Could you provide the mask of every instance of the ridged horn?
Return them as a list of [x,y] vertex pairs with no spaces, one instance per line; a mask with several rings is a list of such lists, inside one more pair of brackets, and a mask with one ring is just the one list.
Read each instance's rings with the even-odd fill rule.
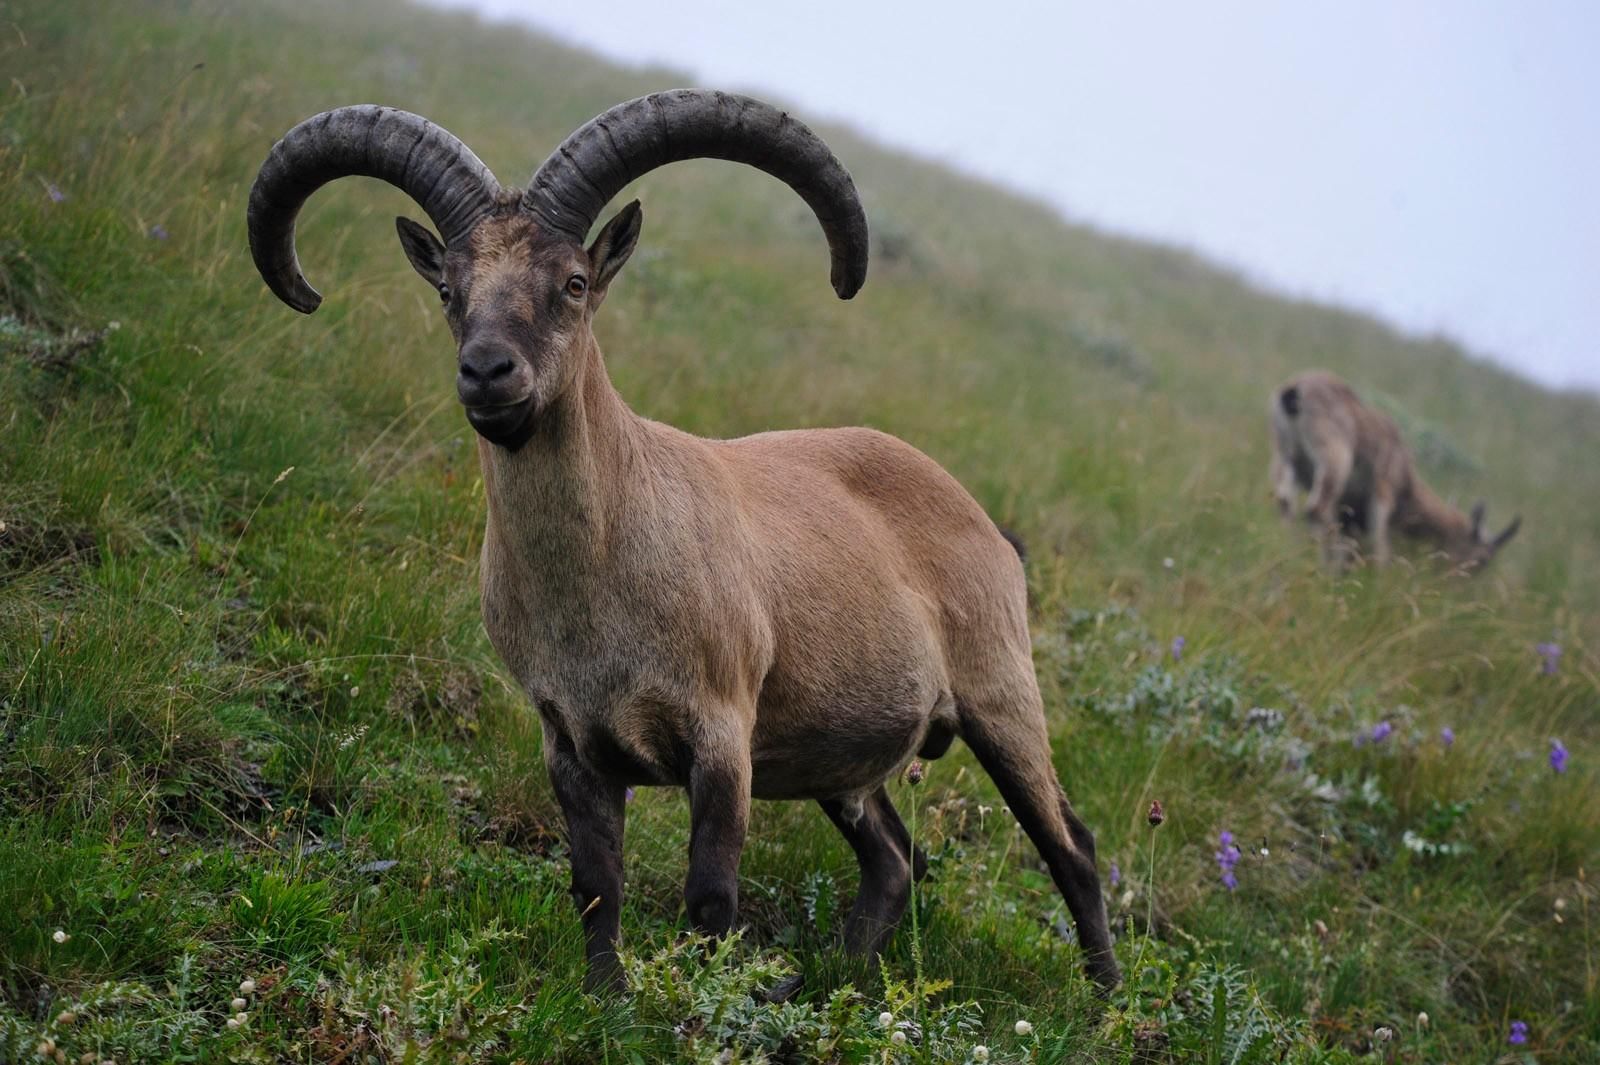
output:
[[248,231],[253,260],[269,288],[294,310],[309,314],[321,303],[321,295],[304,280],[295,250],[295,221],[302,204],[321,186],[340,177],[356,175],[380,178],[407,193],[431,219],[447,247],[459,242],[494,205],[500,188],[491,171],[455,136],[416,114],[377,105],[354,105],[323,112],[296,125],[273,146],[254,181],[248,204]]
[[571,134],[534,174],[522,202],[544,228],[582,243],[604,206],[628,183],[665,164],[695,158],[718,158],[751,165],[787,183],[812,208],[827,237],[832,258],[831,281],[840,298],[851,299],[865,282],[869,244],[865,215],[851,177],[821,139],[800,121],[769,105],[747,97],[709,90],[681,89],[652,94],[612,107]]

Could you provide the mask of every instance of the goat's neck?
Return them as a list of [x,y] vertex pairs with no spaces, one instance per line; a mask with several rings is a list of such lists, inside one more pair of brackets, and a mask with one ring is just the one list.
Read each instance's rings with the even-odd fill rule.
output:
[[640,419],[628,408],[609,380],[598,345],[590,340],[577,375],[561,397],[540,413],[538,426],[529,441],[514,452],[479,439],[479,452],[488,503],[488,539],[497,549],[511,551],[524,565],[558,567],[571,572],[603,563],[629,507],[636,507],[647,495],[636,482],[644,477],[646,445]]
[[1415,537],[1430,540],[1442,546],[1456,543],[1471,537],[1471,518],[1438,497],[1419,477],[1413,475],[1409,490],[1396,510],[1395,521],[1400,530]]

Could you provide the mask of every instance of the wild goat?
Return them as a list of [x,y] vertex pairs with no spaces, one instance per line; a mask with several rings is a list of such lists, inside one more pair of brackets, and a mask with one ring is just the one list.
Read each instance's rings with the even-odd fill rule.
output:
[[710,91],[678,89],[612,107],[567,137],[522,190],[504,190],[464,143],[419,116],[375,105],[338,108],[301,122],[270,150],[249,198],[248,225],[254,262],[273,293],[306,314],[321,301],[299,272],[293,228],[300,205],[321,185],[347,174],[379,177],[413,196],[440,232],[398,218],[399,239],[415,270],[437,291],[458,348],[456,390],[477,440],[489,511],[481,562],[482,611],[490,640],[540,713],[545,764],[569,828],[573,893],[583,917],[592,985],[616,986],[625,790],[630,784],[685,787],[691,823],[685,911],[696,928],[722,935],[736,924],[738,866],[752,799],[815,799],[855,851],[862,881],[844,936],[852,952],[878,951],[898,921],[925,866],[884,787],[913,757],[938,758],[958,735],[968,743],[1043,856],[1074,917],[1090,975],[1106,988],[1118,982],[1092,839],[1058,784],[1031,657],[1024,574],[1017,554],[977,503],[941,466],[900,440],[865,428],[771,432],[734,440],[704,440],[634,414],[611,386],[591,322],[641,233],[639,202],[627,204],[585,249],[582,242],[604,205],[628,183],[665,163],[706,156],[746,163],[787,182],[814,211],[831,246],[833,289],[848,300],[865,282],[869,231],[850,175],[802,123],[756,100]]
[[1280,512],[1291,519],[1301,490],[1309,491],[1304,516],[1318,532],[1329,562],[1342,562],[1342,540],[1364,531],[1370,536],[1375,563],[1386,566],[1391,557],[1390,526],[1408,536],[1432,542],[1455,566],[1472,572],[1481,569],[1520,529],[1520,515],[1492,540],[1484,536],[1485,504],[1477,503],[1468,517],[1439,498],[1423,481],[1393,419],[1363,404],[1348,384],[1327,372],[1312,371],[1296,376],[1274,393],[1271,411],[1273,446],[1270,476]]

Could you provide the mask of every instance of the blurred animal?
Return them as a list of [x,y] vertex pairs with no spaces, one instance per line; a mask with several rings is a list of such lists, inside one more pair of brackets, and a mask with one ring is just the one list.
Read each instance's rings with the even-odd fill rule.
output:
[[347,174],[378,176],[413,196],[440,232],[398,218],[399,239],[416,272],[436,291],[457,346],[456,393],[476,434],[489,511],[480,572],[486,632],[540,714],[545,762],[569,827],[574,897],[582,914],[592,983],[617,986],[625,789],[636,784],[685,787],[692,819],[685,909],[695,927],[720,935],[736,925],[737,871],[752,798],[816,800],[856,853],[862,883],[844,932],[848,949],[878,951],[907,905],[912,878],[926,869],[884,786],[915,756],[938,758],[958,735],[969,744],[1040,851],[1074,917],[1090,974],[1107,988],[1118,981],[1090,832],[1068,803],[1055,774],[1032,658],[1020,555],[955,479],[911,445],[865,428],[772,432],[729,441],[700,439],[633,413],[612,386],[591,323],[641,234],[639,202],[626,205],[583,246],[598,213],[621,188],[664,163],[706,156],[748,163],[790,184],[814,211],[830,244],[834,290],[849,299],[866,279],[868,225],[849,174],[807,126],[762,102],[718,92],[682,90],[642,97],[606,111],[568,137],[522,190],[504,189],[462,142],[419,116],[375,105],[338,108],[301,122],[271,149],[251,192],[247,219],[254,261],[273,293],[306,314],[321,300],[301,275],[294,247],[295,215],[317,187]]
[[1327,559],[1336,565],[1344,563],[1344,542],[1364,532],[1370,539],[1374,561],[1382,567],[1391,559],[1390,530],[1433,544],[1457,567],[1470,571],[1481,570],[1520,529],[1520,515],[1492,539],[1484,533],[1485,505],[1479,501],[1468,515],[1440,499],[1422,479],[1393,419],[1362,403],[1351,387],[1332,373],[1311,371],[1295,376],[1272,395],[1271,416],[1273,449],[1270,476],[1276,501],[1285,519],[1293,518],[1301,489],[1308,492],[1303,515],[1317,532]]

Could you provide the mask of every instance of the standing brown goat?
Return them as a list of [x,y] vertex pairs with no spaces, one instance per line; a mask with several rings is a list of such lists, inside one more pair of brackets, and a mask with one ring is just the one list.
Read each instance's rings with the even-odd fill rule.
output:
[[804,124],[760,102],[721,93],[685,89],[643,97],[608,110],[569,136],[523,190],[504,190],[460,140],[415,115],[377,106],[341,107],[296,125],[269,153],[249,198],[249,232],[255,263],[274,294],[307,314],[321,301],[298,271],[293,224],[303,202],[323,183],[353,173],[383,178],[416,198],[443,238],[404,218],[396,224],[413,268],[437,291],[458,347],[456,388],[477,442],[489,509],[480,576],[485,627],[496,649],[539,711],[546,765],[569,827],[574,896],[582,913],[592,982],[616,985],[625,789],[632,784],[685,787],[692,820],[685,908],[695,927],[720,935],[736,924],[737,870],[752,798],[816,800],[856,852],[862,883],[844,934],[850,950],[877,951],[907,906],[912,879],[926,868],[884,786],[914,756],[939,757],[958,735],[972,748],[1044,858],[1075,919],[1091,976],[1107,987],[1118,981],[1090,832],[1069,805],[1055,774],[1031,656],[1024,576],[1017,554],[969,494],[936,463],[900,440],[864,428],[775,432],[726,441],[700,439],[633,413],[611,386],[591,322],[641,233],[638,201],[624,207],[585,249],[582,242],[604,205],[628,183],[666,162],[706,156],[744,162],[786,181],[812,207],[830,243],[835,291],[849,299],[866,279],[867,222],[848,173]]
[[1342,539],[1363,531],[1369,535],[1376,564],[1385,566],[1391,558],[1390,529],[1433,544],[1457,566],[1470,571],[1479,570],[1519,531],[1521,520],[1518,516],[1497,536],[1487,539],[1483,532],[1484,504],[1477,503],[1469,516],[1440,499],[1421,478],[1392,418],[1363,404],[1348,384],[1327,372],[1309,371],[1293,378],[1273,394],[1271,413],[1273,448],[1270,476],[1280,512],[1292,518],[1301,489],[1310,492],[1303,515],[1317,529],[1329,561],[1342,561]]

